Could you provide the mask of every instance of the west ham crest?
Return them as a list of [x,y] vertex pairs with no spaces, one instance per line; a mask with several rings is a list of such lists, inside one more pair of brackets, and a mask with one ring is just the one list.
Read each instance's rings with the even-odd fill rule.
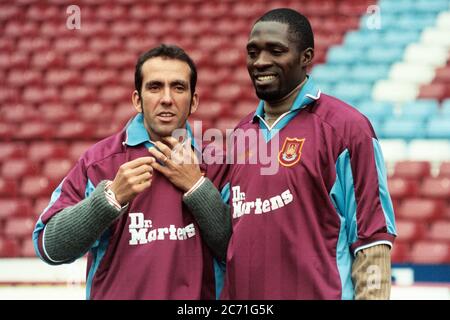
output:
[[305,138],[301,139],[293,138],[286,138],[282,149],[279,153],[278,159],[280,164],[284,166],[289,167],[295,165],[299,161],[301,156],[301,152],[305,139]]

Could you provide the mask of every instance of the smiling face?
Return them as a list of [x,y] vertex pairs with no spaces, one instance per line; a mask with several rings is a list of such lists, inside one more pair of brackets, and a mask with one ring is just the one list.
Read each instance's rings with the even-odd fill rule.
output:
[[158,141],[161,137],[170,136],[173,130],[184,126],[190,113],[194,113],[198,105],[198,97],[196,93],[192,97],[190,89],[190,70],[189,65],[185,62],[180,60],[158,57],[148,59],[142,66],[142,82],[141,95],[136,91],[133,92],[133,104],[138,112],[143,112],[144,116],[144,124],[152,140]]
[[302,54],[298,49],[298,44],[292,41],[289,32],[289,28],[287,24],[271,21],[261,21],[255,24],[250,34],[247,46],[247,67],[258,97],[263,100],[271,102],[280,100],[287,95],[302,82],[306,75],[306,69],[302,62]]

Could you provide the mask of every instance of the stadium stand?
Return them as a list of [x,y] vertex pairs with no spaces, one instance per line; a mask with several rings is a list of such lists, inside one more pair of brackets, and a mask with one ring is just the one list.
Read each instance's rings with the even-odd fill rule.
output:
[[134,113],[130,101],[133,88],[134,64],[138,54],[160,42],[174,42],[184,47],[196,61],[199,71],[198,90],[201,96],[201,105],[191,120],[202,120],[203,130],[213,127],[223,130],[230,129],[244,116],[254,110],[257,102],[245,66],[245,45],[252,21],[259,15],[271,8],[285,6],[297,9],[306,14],[312,22],[316,43],[315,64],[310,72],[323,91],[344,99],[367,116],[378,135],[387,164],[389,176],[389,187],[396,211],[399,236],[392,252],[393,262],[434,263],[450,263],[450,81],[450,3],[446,0],[380,0],[377,4],[383,13],[380,27],[373,26],[366,9],[373,1],[309,0],[300,2],[290,0],[245,2],[230,0],[214,3],[200,0],[182,1],[153,1],[123,0],[115,2],[79,0],[82,11],[82,29],[69,30],[65,24],[65,9],[71,2],[63,0],[42,2],[23,0],[16,3],[0,2],[0,25],[3,31],[0,37],[0,257],[34,256],[30,236],[35,219],[47,205],[51,193],[84,150],[99,139],[119,130]]

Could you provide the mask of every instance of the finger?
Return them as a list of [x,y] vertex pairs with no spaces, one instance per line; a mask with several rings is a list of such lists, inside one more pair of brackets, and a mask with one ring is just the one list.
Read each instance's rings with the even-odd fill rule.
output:
[[126,167],[129,168],[135,168],[145,164],[150,165],[154,160],[154,158],[150,157],[141,157],[136,159],[135,159],[126,163]]
[[149,187],[151,186],[152,181],[151,179],[142,183],[134,185],[133,188],[134,191],[138,193],[142,192],[143,191]]
[[167,156],[166,156],[160,151],[154,147],[152,147],[148,149],[149,153],[151,153],[154,157],[155,159],[164,164],[167,162],[168,158]]
[[161,173],[165,176],[168,177],[168,176],[171,171],[166,167],[162,165],[157,162],[153,162],[152,165],[153,169]]
[[151,166],[151,165],[146,164],[132,169],[130,169],[130,175],[133,176],[137,176],[142,174],[146,172],[148,172],[151,174],[153,173],[153,169]]
[[130,178],[130,182],[132,185],[141,184],[146,182],[152,179],[152,174],[148,172],[146,172],[140,175],[136,176]]
[[158,140],[155,144],[158,149],[167,157],[170,158],[171,152],[171,148],[165,144],[159,141]]
[[179,144],[181,143],[175,138],[171,136],[168,136],[166,137],[161,138],[172,148],[170,149],[173,149]]

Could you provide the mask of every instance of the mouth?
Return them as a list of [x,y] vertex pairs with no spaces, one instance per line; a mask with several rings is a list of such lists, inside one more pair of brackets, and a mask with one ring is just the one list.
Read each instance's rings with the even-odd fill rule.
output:
[[254,75],[255,83],[258,85],[268,85],[274,82],[278,77],[276,74],[270,73],[272,74],[260,74]]
[[174,119],[175,119],[176,114],[168,111],[164,111],[157,114],[157,118],[162,122],[170,122]]

